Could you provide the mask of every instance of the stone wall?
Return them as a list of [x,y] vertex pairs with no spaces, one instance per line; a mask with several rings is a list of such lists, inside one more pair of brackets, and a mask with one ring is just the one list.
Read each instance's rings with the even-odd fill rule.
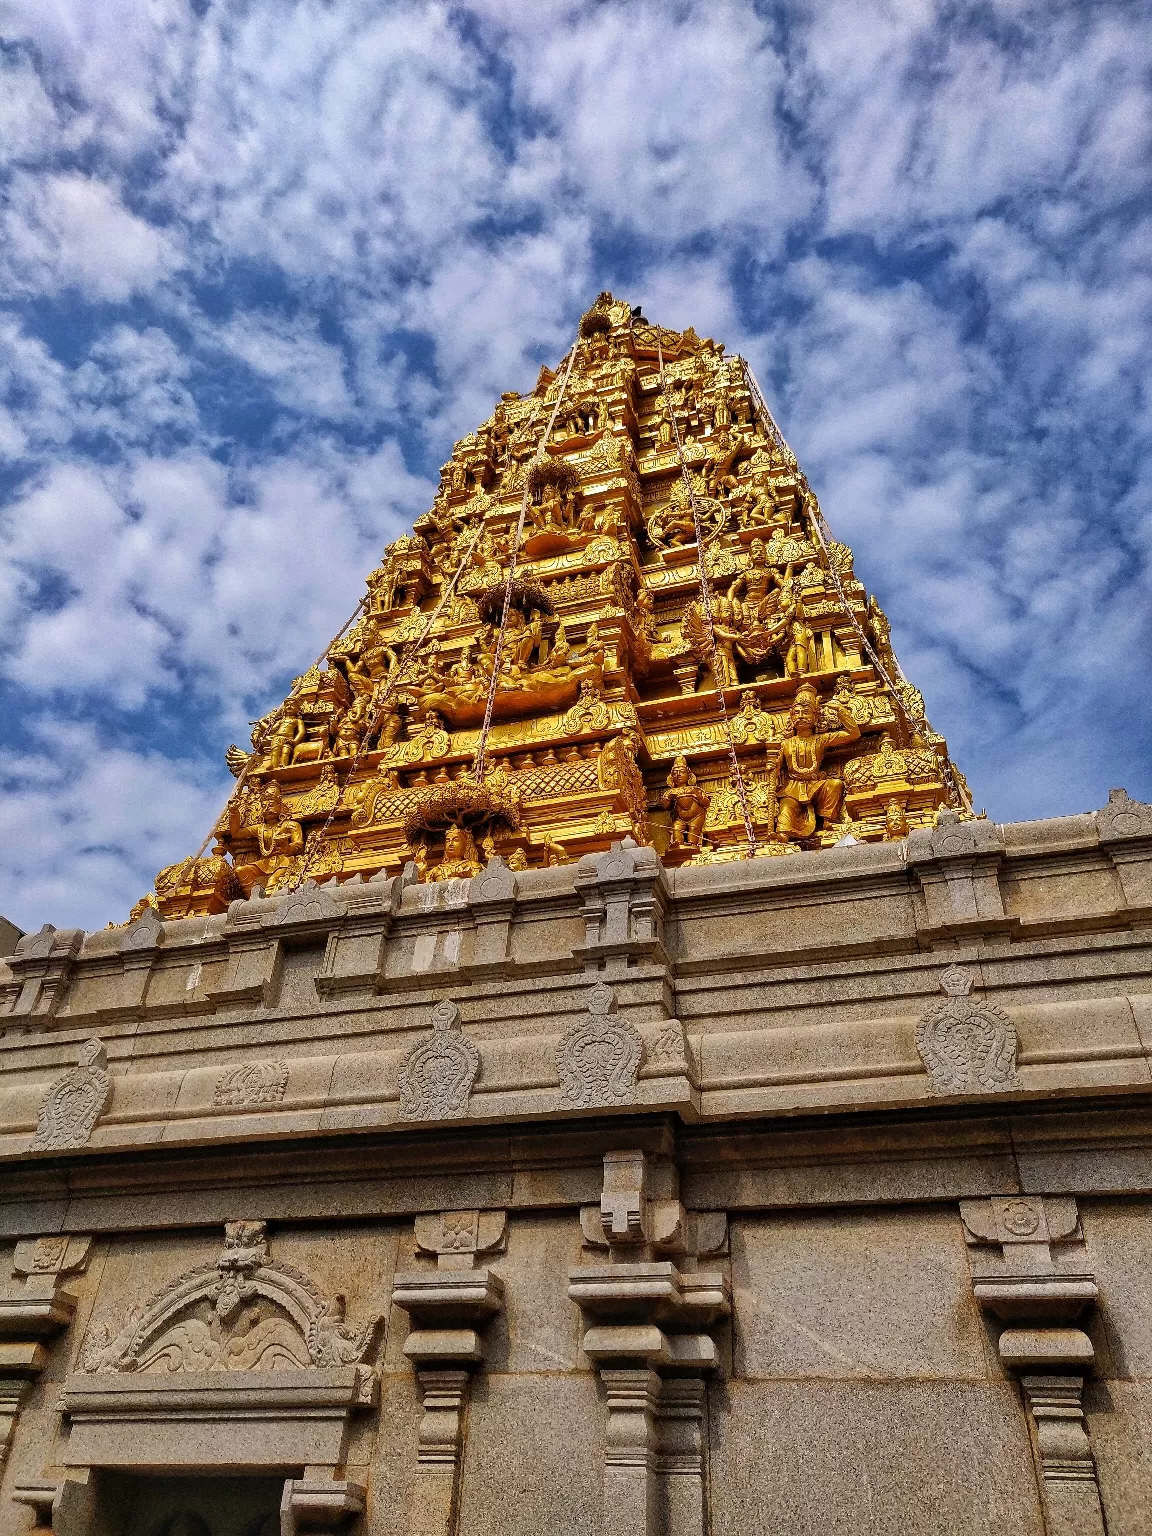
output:
[[1151,936],[1152,811],[1117,795],[1095,815],[1012,827],[950,821],[901,843],[672,871],[629,843],[572,867],[514,875],[496,861],[474,881],[432,888],[389,879],[238,903],[220,917],[85,934],[45,929],[1,963],[0,1250],[0,1530],[158,1536],[178,1508],[215,1536],[319,1530],[383,1533],[722,1533],[961,1532],[1136,1536],[1152,1528]]

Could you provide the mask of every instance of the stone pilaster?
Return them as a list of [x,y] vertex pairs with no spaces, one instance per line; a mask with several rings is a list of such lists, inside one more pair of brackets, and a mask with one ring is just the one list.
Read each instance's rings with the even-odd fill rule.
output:
[[499,1277],[475,1265],[479,1257],[501,1251],[506,1245],[506,1212],[469,1210],[416,1217],[415,1230],[417,1251],[436,1258],[436,1269],[398,1273],[394,1279],[393,1303],[409,1314],[413,1326],[404,1345],[405,1356],[412,1362],[423,1399],[423,1414],[418,1434],[418,1472],[409,1522],[410,1536],[450,1536],[456,1525],[472,1372],[482,1364],[483,1351],[480,1332],[503,1306],[503,1285]]
[[47,1361],[43,1343],[69,1326],[78,1300],[65,1284],[67,1277],[81,1273],[87,1266],[91,1238],[53,1235],[16,1244],[11,1280],[0,1291],[0,1470],[7,1459],[21,1405]]
[[604,1528],[622,1536],[651,1536],[658,1528],[656,1417],[660,1399],[661,1380],[656,1371],[645,1366],[612,1367],[604,1365],[600,1372],[606,1393],[607,1412],[603,1480]]
[[1082,1408],[1083,1375],[1094,1363],[1094,1349],[1088,1334],[1074,1325],[1097,1301],[1097,1285],[1087,1266],[1075,1198],[1013,1195],[960,1202],[976,1300],[987,1315],[1006,1325],[999,1334],[998,1350],[1005,1367],[1019,1379],[1034,1452],[1047,1536],[1104,1536],[1105,1527],[1095,1465]]
[[705,1431],[707,1399],[706,1383],[701,1376],[666,1377],[662,1382],[658,1414],[658,1446],[657,1469],[661,1502],[658,1526],[679,1536],[704,1536],[706,1529],[707,1448]]
[[1039,1473],[1045,1523],[1048,1536],[1104,1536],[1105,1529],[1094,1461],[1081,1405],[1082,1375],[1030,1375],[1021,1376],[1021,1385],[1030,1416],[1034,1449]]
[[701,1536],[705,1528],[705,1395],[703,1377],[718,1366],[718,1354],[710,1331],[730,1310],[728,1282],[722,1271],[698,1268],[700,1256],[716,1256],[726,1247],[726,1221],[721,1213],[688,1213],[679,1200],[677,1171],[669,1159],[628,1148],[606,1154],[602,1203],[580,1211],[586,1247],[607,1249],[608,1263],[579,1266],[569,1272],[569,1296],[580,1306],[588,1324],[582,1346],[601,1374],[607,1405],[603,1478],[603,1529],[635,1536]]

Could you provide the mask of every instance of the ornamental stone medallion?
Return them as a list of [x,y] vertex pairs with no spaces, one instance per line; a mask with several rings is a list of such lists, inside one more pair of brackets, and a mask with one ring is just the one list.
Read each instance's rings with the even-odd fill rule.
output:
[[399,1073],[400,1117],[412,1120],[430,1120],[455,1118],[466,1114],[470,1095],[480,1068],[480,1056],[477,1047],[460,1029],[460,1008],[446,999],[432,1009],[433,1037],[414,1048],[405,1058]]
[[931,1008],[916,1025],[916,1047],[930,1078],[930,1092],[943,1095],[1013,1091],[1022,1087],[1016,1070],[1017,1038],[1014,1024],[1003,1010],[987,1000],[970,998],[971,978],[954,965],[944,972],[939,984],[947,999]]
[[557,1066],[560,1078],[562,1102],[573,1107],[590,1108],[630,1104],[635,1101],[637,1079],[643,1053],[643,1042],[637,1030],[630,1024],[616,1017],[617,1001],[611,989],[598,982],[588,994],[588,1017],[569,1029],[561,1039],[557,1052]]
[[60,1077],[51,1085],[40,1104],[32,1150],[66,1149],[84,1146],[88,1142],[97,1121],[108,1105],[112,1092],[111,1078],[107,1070],[107,1056],[102,1041],[93,1037],[82,1046],[77,1066]]

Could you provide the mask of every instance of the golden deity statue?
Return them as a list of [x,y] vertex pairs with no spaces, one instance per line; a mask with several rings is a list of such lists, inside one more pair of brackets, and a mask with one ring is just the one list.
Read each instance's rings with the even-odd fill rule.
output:
[[778,807],[777,831],[785,838],[800,840],[811,836],[816,829],[818,816],[822,824],[834,823],[840,810],[843,788],[841,780],[820,770],[828,748],[847,745],[860,739],[860,728],[844,706],[834,706],[842,725],[840,730],[819,731],[819,699],[815,688],[808,682],[798,688],[789,716],[789,733],[781,743],[780,754],[784,777],[777,787]]
[[447,830],[444,842],[444,858],[427,872],[426,878],[432,883],[451,879],[470,878],[480,873],[484,867],[479,857],[473,834],[469,829],[451,825]]
[[711,797],[699,788],[696,776],[689,767],[686,758],[682,755],[676,758],[667,779],[667,785],[661,798],[664,805],[670,809],[673,817],[669,844],[685,848],[699,849],[702,842],[706,816]]
[[361,613],[283,700],[252,727],[251,751],[229,747],[227,765],[242,782],[217,825],[214,853],[164,870],[152,901],[164,919],[220,911],[238,894],[415,868],[418,879],[466,878],[496,852],[514,872],[565,864],[629,835],[674,865],[799,851],[816,855],[850,828],[856,841],[883,840],[932,823],[941,807],[971,815],[966,787],[893,654],[890,621],[854,574],[852,552],[827,533],[815,495],[762,401],[745,363],[708,338],[658,327],[607,293],[582,317],[573,350],[526,393],[505,392],[486,421],[455,443],[432,505],[369,572]]

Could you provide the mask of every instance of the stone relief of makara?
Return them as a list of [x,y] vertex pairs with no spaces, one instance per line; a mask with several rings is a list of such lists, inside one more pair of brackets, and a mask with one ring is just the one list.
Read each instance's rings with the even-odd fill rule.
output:
[[81,1354],[81,1370],[90,1373],[135,1372],[219,1372],[358,1366],[363,1373],[362,1398],[368,1401],[374,1384],[368,1360],[375,1347],[383,1319],[373,1316],[358,1330],[346,1324],[344,1295],[325,1296],[306,1274],[269,1258],[266,1222],[234,1221],[225,1224],[225,1245],[217,1261],[179,1276],[143,1307],[134,1307],[115,1336],[104,1323],[89,1328]]

